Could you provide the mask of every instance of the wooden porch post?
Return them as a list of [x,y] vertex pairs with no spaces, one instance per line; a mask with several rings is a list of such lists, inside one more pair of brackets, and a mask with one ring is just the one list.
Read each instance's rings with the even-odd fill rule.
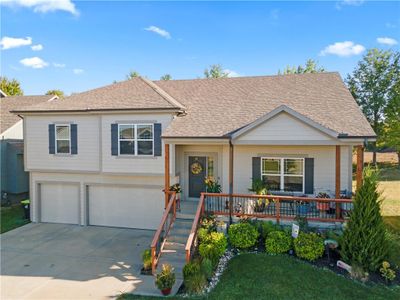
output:
[[165,194],[165,208],[167,207],[169,199],[169,195],[168,193],[170,185],[170,151],[169,144],[165,144],[165,172],[164,170],[165,176],[164,190]]
[[229,224],[232,224],[233,204],[233,196],[232,198],[233,190],[233,164],[234,154],[233,145],[230,140],[229,147],[230,147],[229,150]]
[[357,185],[356,186],[356,190],[357,190],[361,187],[362,183],[363,175],[364,154],[364,149],[362,145],[358,145],[360,146],[357,146],[357,164],[356,177],[356,181]]
[[[340,178],[341,168],[340,163],[341,165],[341,149],[340,145],[337,145],[336,147],[336,151],[335,170],[335,198],[338,199],[340,198],[340,193],[341,183]],[[341,215],[341,208],[339,203],[336,203],[336,219],[340,219]]]

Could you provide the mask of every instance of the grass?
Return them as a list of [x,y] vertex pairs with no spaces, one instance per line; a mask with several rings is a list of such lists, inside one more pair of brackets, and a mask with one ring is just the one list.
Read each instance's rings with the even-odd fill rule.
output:
[[[400,288],[388,288],[382,285],[365,285],[348,279],[338,275],[328,270],[320,269],[291,257],[285,256],[272,256],[265,254],[245,254],[236,257],[230,262],[219,283],[211,293],[203,298],[199,297],[194,299],[291,299],[400,299]],[[157,299],[150,297],[142,297],[126,294],[119,297],[120,300],[143,299]],[[178,296],[171,299],[183,299]]]
[[3,233],[11,230],[26,224],[30,221],[24,218],[24,211],[22,205],[18,204],[19,205],[15,205],[8,207],[1,207],[0,209],[1,221],[0,233]]

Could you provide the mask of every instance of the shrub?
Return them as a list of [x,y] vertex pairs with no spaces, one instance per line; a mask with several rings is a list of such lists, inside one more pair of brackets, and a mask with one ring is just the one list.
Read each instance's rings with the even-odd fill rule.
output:
[[230,242],[232,246],[241,249],[246,249],[251,247],[255,245],[257,241],[259,234],[255,227],[248,223],[238,223],[240,224],[235,224],[230,226],[228,232]]
[[214,267],[213,263],[210,259],[206,258],[204,258],[201,263],[201,271],[207,279],[211,279],[212,276],[214,271]]
[[388,257],[388,243],[385,226],[380,211],[380,204],[381,202],[380,195],[377,191],[377,173],[370,168],[366,168],[364,172],[364,177],[362,186],[357,190],[353,204],[353,210],[350,215],[350,218],[344,231],[341,243],[341,256],[346,263],[356,264],[369,271],[377,271],[381,264]]
[[381,276],[388,282],[388,281],[392,281],[396,278],[396,274],[394,270],[389,267],[391,267],[389,262],[385,261],[382,263],[382,267],[380,269]]
[[172,288],[175,283],[175,274],[174,274],[172,266],[168,264],[163,264],[161,273],[157,274],[156,276],[156,280],[155,282],[158,289],[162,290]]
[[208,232],[213,232],[217,231],[217,224],[216,219],[214,215],[208,214],[210,215],[205,216],[201,221],[201,228],[204,228],[208,230]]
[[280,225],[276,224],[275,224],[271,221],[266,221],[268,222],[262,221],[255,221],[254,224],[258,231],[262,239],[265,240],[270,233],[272,232],[281,230],[281,229]]
[[152,262],[151,251],[150,249],[146,249],[142,254],[143,268],[145,270],[150,270],[152,267]]
[[272,231],[268,236],[265,243],[266,250],[268,253],[275,254],[285,253],[289,251],[291,247],[292,243],[292,238],[286,232],[282,231]]
[[199,228],[197,232],[197,237],[200,243],[202,243],[207,242],[207,241],[209,238],[210,234],[208,230],[209,229],[203,228]]
[[301,232],[298,237],[294,241],[294,248],[297,256],[306,260],[313,261],[321,257],[324,252],[324,248],[323,239],[314,233],[303,233]]
[[185,288],[185,290],[189,293],[199,293],[203,289],[207,282],[206,278],[202,271],[201,270],[200,261],[194,261],[185,265],[183,269],[183,277]]
[[224,234],[222,233],[212,232],[209,236],[206,241],[201,242],[199,248],[199,252],[200,256],[204,259],[206,258],[211,260],[215,264],[218,260],[224,253],[226,249],[227,245],[227,240]]

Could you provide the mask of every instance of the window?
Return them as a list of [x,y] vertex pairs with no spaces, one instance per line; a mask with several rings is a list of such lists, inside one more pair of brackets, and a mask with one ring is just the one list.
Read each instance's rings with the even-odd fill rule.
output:
[[56,153],[59,154],[70,154],[71,144],[70,125],[57,125],[55,126],[56,136],[55,142],[56,144]]
[[119,145],[119,155],[153,155],[153,147],[154,143],[153,134],[153,124],[119,124],[118,127],[119,137],[118,141]]
[[262,158],[261,171],[262,179],[266,184],[269,190],[276,191],[299,192],[304,192],[304,158]]

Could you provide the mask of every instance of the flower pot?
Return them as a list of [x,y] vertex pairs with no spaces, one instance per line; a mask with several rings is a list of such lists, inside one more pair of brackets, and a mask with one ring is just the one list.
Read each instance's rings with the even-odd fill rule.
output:
[[317,209],[321,211],[325,211],[329,210],[329,203],[327,202],[318,202],[316,206],[317,206]]
[[171,293],[171,289],[173,288],[169,288],[161,290],[161,293],[165,296],[169,295]]
[[297,209],[299,214],[302,215],[306,215],[308,213],[309,209],[309,205],[305,204],[302,204],[298,206]]

